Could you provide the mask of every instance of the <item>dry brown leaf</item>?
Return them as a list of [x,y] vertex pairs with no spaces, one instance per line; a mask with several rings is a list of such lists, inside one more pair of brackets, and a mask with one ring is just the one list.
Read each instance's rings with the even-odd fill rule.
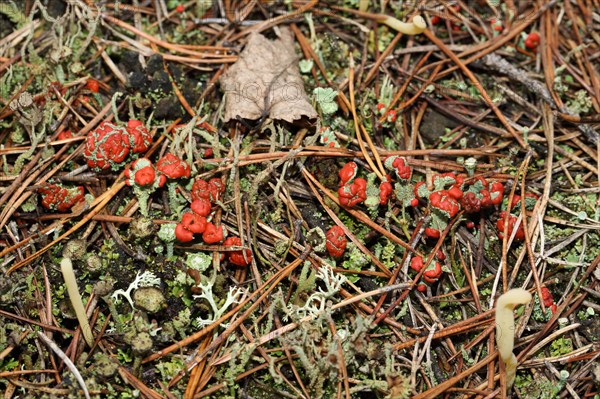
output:
[[267,115],[272,119],[293,122],[304,117],[314,119],[317,115],[306,94],[298,66],[298,59],[294,50],[294,38],[292,32],[287,28],[281,27],[279,39],[272,41],[257,33],[251,35],[237,62],[230,67],[223,75],[221,79],[221,87],[225,95],[224,122],[239,118],[254,120],[260,119]]

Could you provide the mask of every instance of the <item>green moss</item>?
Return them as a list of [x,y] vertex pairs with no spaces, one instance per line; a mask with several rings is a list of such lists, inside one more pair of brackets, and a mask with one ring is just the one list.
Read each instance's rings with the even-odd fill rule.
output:
[[530,374],[521,375],[521,373],[518,373],[515,380],[515,385],[519,390],[523,399],[548,399],[555,398],[560,389],[559,385],[548,379],[542,374],[538,374],[534,377]]
[[573,351],[573,344],[571,339],[562,337],[557,339],[553,341],[549,348],[551,356],[559,356],[564,355]]
[[364,242],[364,239],[367,234],[373,230],[368,226],[356,221],[353,217],[346,212],[342,211],[337,215],[340,219],[345,225],[355,236],[359,241]]
[[[342,265],[345,269],[358,271],[362,270],[370,263],[370,259],[365,256],[353,243],[349,243],[346,250],[347,258],[342,263]],[[358,276],[349,276],[349,281],[354,282],[358,280]]]

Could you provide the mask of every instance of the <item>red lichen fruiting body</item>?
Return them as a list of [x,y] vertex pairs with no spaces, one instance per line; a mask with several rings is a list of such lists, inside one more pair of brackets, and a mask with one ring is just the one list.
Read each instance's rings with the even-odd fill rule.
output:
[[124,129],[118,127],[108,121],[104,121],[94,130],[89,133],[86,139],[85,148],[83,154],[87,161],[88,167],[105,170],[111,168],[115,169],[121,166],[124,162],[130,151],[128,136],[124,133]]
[[419,272],[422,270],[423,266],[423,260],[421,256],[415,256],[411,259],[410,266],[411,268],[417,272]]
[[351,181],[356,176],[358,168],[357,169],[357,164],[354,162],[348,162],[342,167],[338,173],[338,175],[340,179],[340,186],[341,186]]
[[175,231],[176,239],[181,242],[189,242],[193,240],[194,238],[194,233],[187,229],[183,224],[180,223],[176,225]]
[[211,202],[214,203],[221,200],[221,198],[226,188],[221,179],[222,178],[211,178],[208,182],[208,189]]
[[67,188],[57,184],[50,184],[38,189],[38,193],[42,195],[42,206],[49,210],[55,210],[61,212],[67,212],[76,204],[84,200],[84,187],[80,186],[72,188]]
[[342,227],[336,225],[332,227],[327,231],[326,236],[326,248],[330,256],[337,258],[341,257],[343,254],[347,245],[347,240],[344,231]]
[[[233,264],[239,266],[246,266],[250,264],[251,260],[251,252],[248,248],[243,250],[227,252],[228,260]],[[242,244],[241,238],[236,236],[231,236],[226,239],[223,244],[225,246],[241,246]]]
[[430,193],[429,200],[432,207],[441,211],[449,218],[453,217],[459,212],[460,206],[458,202],[454,198],[450,196],[447,190],[441,190]]
[[428,228],[430,227],[426,228],[424,232],[427,237],[436,239],[440,237],[441,234],[440,231],[434,228]]
[[[505,220],[506,216],[507,218],[508,226],[507,233],[510,238],[515,227],[515,225],[518,219],[517,216],[510,214],[507,215],[507,211],[502,211],[499,216],[496,226],[498,230],[498,238],[503,239],[503,235],[505,224]],[[521,223],[518,228],[515,234],[515,240],[520,241],[525,240],[525,232],[523,228],[523,224]]]
[[367,183],[365,179],[361,178],[357,178],[350,184],[346,184],[338,189],[339,202],[343,206],[352,207],[366,200],[367,196],[366,193],[366,189]]
[[203,241],[207,244],[215,244],[223,241],[226,235],[226,232],[223,226],[217,226],[210,222],[207,222],[206,227],[202,236]]
[[127,135],[131,149],[132,153],[144,153],[149,149],[153,142],[151,133],[140,120],[129,120],[126,129]]
[[192,211],[196,214],[205,217],[209,215],[211,211],[211,205],[209,201],[203,198],[200,198],[193,201],[190,206]]
[[441,266],[439,262],[431,262],[429,266],[427,268],[423,275],[423,279],[427,282],[429,283],[433,283],[437,281],[441,275],[442,274],[442,270]]
[[530,32],[524,41],[524,43],[525,47],[531,50],[536,50],[540,43],[540,37],[539,33],[535,32]]
[[389,180],[386,180],[381,183],[379,187],[380,193],[379,191],[380,205],[384,205],[386,204],[393,193],[393,188]]
[[200,178],[196,178],[192,186],[190,193],[193,201],[200,199],[204,199],[210,202],[210,194],[208,186],[208,182]]
[[169,179],[190,178],[191,169],[189,165],[184,161],[175,155],[171,153],[167,153],[161,158],[156,162],[156,166],[157,170],[163,174]]
[[184,213],[180,224],[184,226],[188,230],[195,234],[201,234],[205,231],[207,224],[206,218],[202,216],[196,214],[192,212]]

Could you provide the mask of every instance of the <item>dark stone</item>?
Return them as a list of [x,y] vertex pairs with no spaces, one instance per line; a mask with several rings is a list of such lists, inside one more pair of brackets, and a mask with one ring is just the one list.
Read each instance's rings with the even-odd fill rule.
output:
[[141,73],[143,70],[142,66],[139,60],[139,54],[135,52],[127,51],[122,55],[121,60],[121,64],[124,70],[129,73]]
[[163,70],[159,71],[153,72],[150,82],[149,87],[149,91],[153,92],[157,92],[162,95],[167,95],[173,92],[171,81],[167,72]]
[[155,119],[174,119],[180,117],[184,115],[184,111],[176,96],[171,96],[160,99],[156,105],[154,115]]
[[445,135],[445,129],[448,128],[453,129],[458,125],[457,122],[435,111],[429,110],[426,113],[420,126],[420,134],[426,144],[431,144],[436,142],[441,136]]
[[161,55],[155,54],[151,56],[150,56],[147,61],[146,72],[147,70],[148,75],[152,75],[160,71],[164,71],[163,61],[163,57]]

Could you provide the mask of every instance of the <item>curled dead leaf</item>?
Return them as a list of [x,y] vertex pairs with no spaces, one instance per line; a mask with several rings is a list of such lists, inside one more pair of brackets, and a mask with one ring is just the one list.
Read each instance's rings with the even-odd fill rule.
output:
[[287,28],[280,28],[280,34],[278,39],[272,41],[257,33],[251,35],[237,62],[230,67],[223,75],[220,82],[222,90],[225,94],[224,121],[241,118],[251,120],[258,120],[267,116],[274,120],[282,120],[291,123],[303,118],[314,119],[317,115],[306,94],[298,65],[298,59],[294,50],[294,38],[292,32]]

